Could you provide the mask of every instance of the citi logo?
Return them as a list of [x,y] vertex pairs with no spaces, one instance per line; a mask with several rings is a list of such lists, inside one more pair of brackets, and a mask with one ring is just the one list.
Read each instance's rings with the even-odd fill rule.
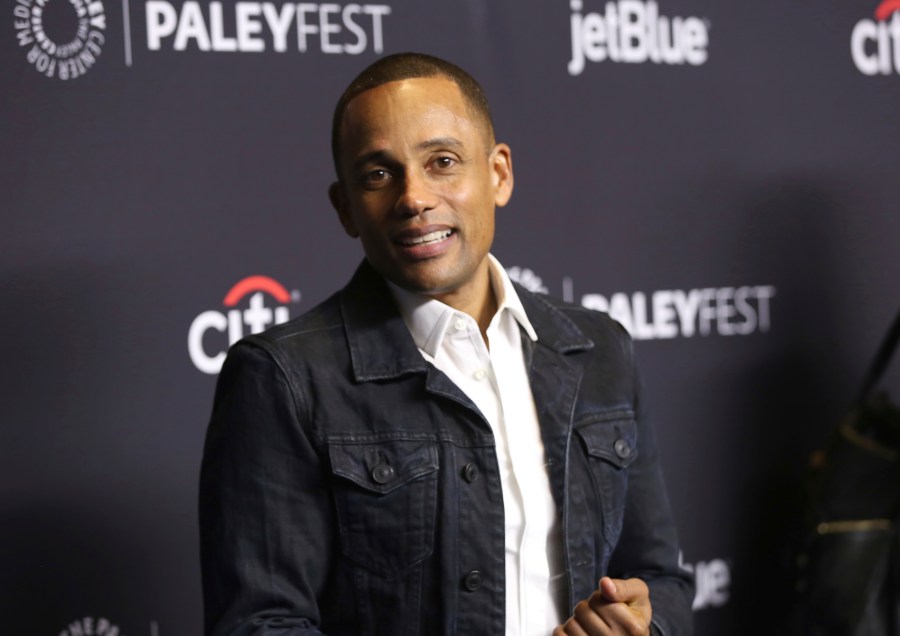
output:
[[576,76],[582,73],[586,60],[593,62],[636,63],[652,62],[658,64],[677,65],[688,64],[696,66],[704,64],[708,60],[709,22],[696,17],[668,17],[660,15],[657,3],[652,0],[621,0],[606,3],[604,13],[582,13],[584,0],[570,0],[572,58],[568,64],[568,74]]
[[[224,297],[223,303],[225,311],[212,310],[204,311],[193,320],[188,331],[188,351],[191,359],[198,370],[208,374],[215,374],[219,372],[225,359],[227,348],[245,336],[245,328],[252,334],[260,333],[269,327],[290,320],[288,303],[300,301],[301,296],[299,291],[288,292],[282,284],[267,276],[255,275],[243,279],[233,286]],[[266,306],[265,296],[271,297],[279,305],[272,307]],[[239,307],[248,295],[249,299],[244,310]]]
[[884,0],[875,10],[875,20],[867,19],[860,20],[854,27],[851,37],[851,52],[854,63],[859,71],[870,76],[896,73],[900,74],[900,13],[900,0]]

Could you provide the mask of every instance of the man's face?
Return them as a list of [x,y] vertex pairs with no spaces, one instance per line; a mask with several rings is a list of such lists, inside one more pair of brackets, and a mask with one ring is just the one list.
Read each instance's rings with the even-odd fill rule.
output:
[[511,152],[505,144],[493,145],[485,125],[468,105],[455,82],[440,76],[391,82],[359,94],[347,106],[341,125],[340,148],[341,182],[331,185],[330,198],[348,235],[360,238],[368,260],[382,275],[402,288],[446,299],[467,302],[481,302],[471,295],[487,293],[488,273],[486,257],[494,236],[494,207],[506,205],[512,190]]

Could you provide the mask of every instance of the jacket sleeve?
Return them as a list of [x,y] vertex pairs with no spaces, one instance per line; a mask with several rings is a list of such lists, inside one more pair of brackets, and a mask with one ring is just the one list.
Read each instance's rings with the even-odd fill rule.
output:
[[686,636],[693,633],[692,603],[694,595],[693,574],[680,567],[679,547],[675,525],[662,474],[654,431],[648,421],[642,399],[641,381],[635,365],[634,378],[635,412],[638,426],[639,454],[629,470],[627,495],[621,536],[611,558],[609,568],[610,575],[622,578],[642,578],[649,586],[652,611],[652,634],[662,636]]
[[329,561],[333,546],[333,511],[321,459],[300,424],[304,415],[301,403],[283,370],[266,350],[244,340],[231,349],[219,378],[203,456],[199,494],[199,511],[205,631],[206,636],[305,636],[319,633],[320,613],[318,602],[329,572]]

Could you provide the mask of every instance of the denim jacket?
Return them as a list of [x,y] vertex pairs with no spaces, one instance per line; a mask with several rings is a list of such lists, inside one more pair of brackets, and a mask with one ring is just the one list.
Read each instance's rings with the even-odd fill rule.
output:
[[[267,636],[336,635],[503,635],[505,627],[504,510],[492,429],[469,398],[420,355],[380,276],[365,261],[345,288],[303,316],[233,346],[218,381],[201,473],[200,496],[201,551],[206,634]],[[543,438],[552,492],[562,522],[569,608],[592,593],[602,575],[643,578],[650,586],[654,634],[690,634],[693,587],[690,576],[678,567],[678,548],[651,427],[643,419],[631,341],[624,329],[605,315],[516,288],[539,340],[522,339]]]

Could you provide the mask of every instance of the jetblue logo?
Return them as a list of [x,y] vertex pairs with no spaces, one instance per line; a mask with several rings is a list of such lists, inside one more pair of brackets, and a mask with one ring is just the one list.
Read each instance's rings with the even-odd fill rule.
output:
[[571,0],[570,5],[572,12],[570,21],[572,57],[568,64],[569,75],[577,76],[584,70],[586,61],[639,64],[648,62],[669,65],[702,65],[708,60],[709,22],[696,17],[668,17],[661,14],[656,1],[622,0],[615,2],[606,2],[602,12],[585,12],[583,0]]

